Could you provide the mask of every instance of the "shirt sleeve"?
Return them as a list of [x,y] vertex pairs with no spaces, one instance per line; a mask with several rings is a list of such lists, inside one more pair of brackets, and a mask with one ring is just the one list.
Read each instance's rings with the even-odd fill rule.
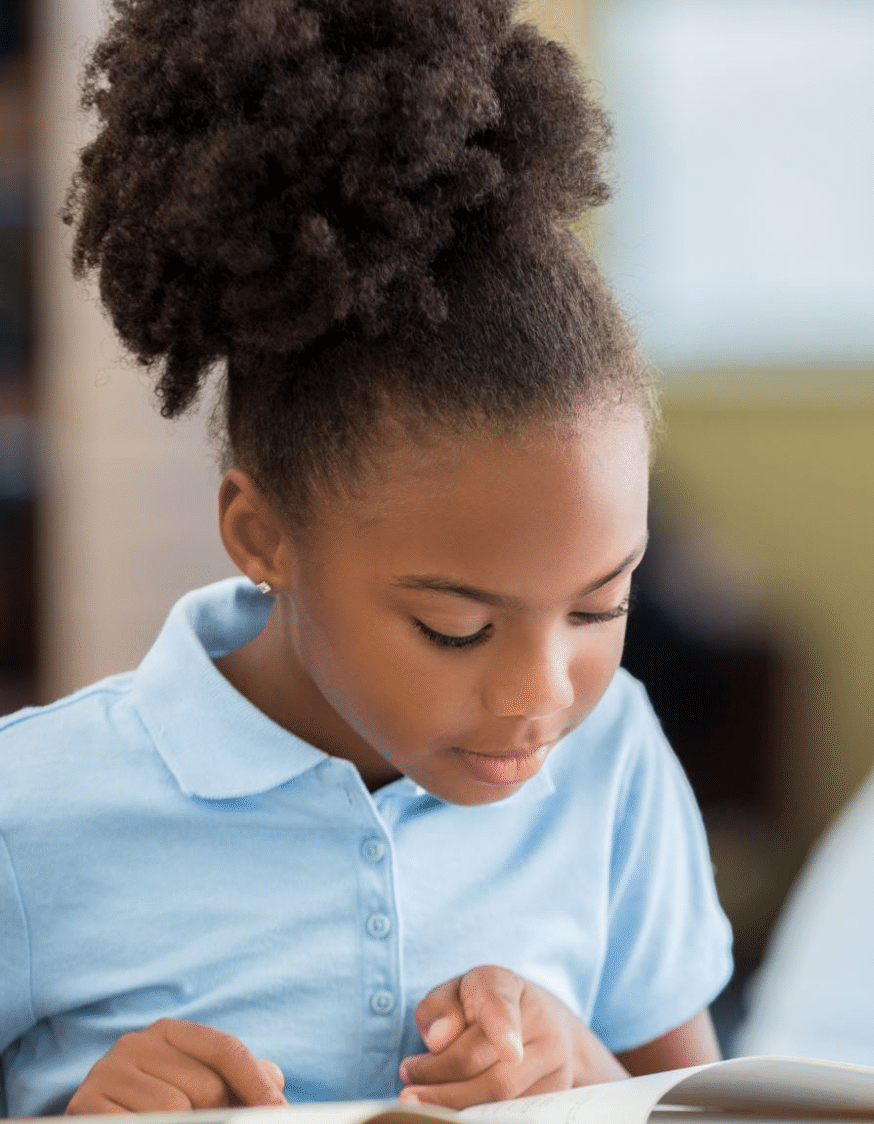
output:
[[[0,833],[0,1057],[35,1021],[31,998],[31,968],[26,915],[9,851],[4,837]],[[6,1115],[7,1110],[3,1070],[0,1068],[0,1115]]]
[[730,928],[718,902],[702,819],[688,782],[640,685],[634,684],[637,707],[633,717],[633,746],[617,807],[611,859],[607,950],[593,1016],[593,1028],[612,1051],[618,1052],[643,1045],[681,1025],[712,1001],[724,986],[732,972]]

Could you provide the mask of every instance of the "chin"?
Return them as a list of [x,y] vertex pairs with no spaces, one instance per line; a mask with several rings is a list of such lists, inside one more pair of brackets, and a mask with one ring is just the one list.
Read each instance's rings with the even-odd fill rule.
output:
[[471,786],[467,785],[455,786],[430,786],[420,781],[416,781],[432,795],[448,804],[474,807],[503,801],[516,793],[522,786],[521,784],[501,786]]

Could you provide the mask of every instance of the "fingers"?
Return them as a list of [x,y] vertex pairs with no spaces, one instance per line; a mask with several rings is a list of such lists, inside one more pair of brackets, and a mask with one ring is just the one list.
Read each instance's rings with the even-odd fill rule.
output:
[[[416,1078],[416,1083],[407,1086],[400,1094],[401,1102],[409,1104],[433,1104],[456,1111],[473,1105],[519,1097],[534,1092],[545,1092],[569,1088],[567,1073],[550,1059],[542,1048],[535,1044],[526,1048],[526,1057],[522,1064],[497,1061],[476,1076],[464,1077],[467,1065],[456,1066],[452,1079],[440,1082]],[[437,1071],[431,1069],[429,1078]]]
[[131,1057],[131,1065],[125,1068],[117,1067],[106,1075],[102,1084],[102,1090],[119,1103],[126,1104],[129,1099],[138,1104],[160,1104],[163,1111],[182,1111],[189,1108],[224,1107],[231,1105],[231,1095],[225,1083],[215,1070],[166,1042],[147,1042],[143,1045],[130,1044],[137,1047],[136,1055]]
[[[626,1077],[627,1073],[589,1027],[553,994],[505,969],[490,966],[477,968],[434,989],[416,1010],[419,1027],[431,1052],[405,1059],[399,1070],[405,1086],[399,1097],[406,1103],[433,1104],[452,1109]],[[452,1032],[439,1049],[432,1045],[445,1039],[434,1031],[448,1024],[440,1020],[451,1020]]]
[[163,1019],[142,1031],[122,1036],[107,1054],[96,1063],[66,1108],[69,1115],[123,1112],[185,1111],[194,1108],[282,1105],[286,1103],[282,1095],[283,1075],[274,1062],[256,1059],[238,1039],[219,1031],[192,1023]]
[[217,1030],[192,1023],[167,1019],[155,1024],[155,1029],[160,1028],[166,1042],[183,1054],[202,1063],[220,1077],[233,1098],[242,1106],[257,1106],[280,1105],[286,1103],[277,1084],[276,1074],[268,1076],[258,1061],[239,1039]]
[[258,1059],[258,1064],[270,1082],[276,1086],[280,1092],[284,1089],[285,1081],[285,1075],[279,1066],[271,1060],[267,1059]]
[[226,1107],[230,1105],[230,1098],[226,1087],[217,1074],[199,1063],[168,1056],[141,1056],[137,1064],[139,1068],[124,1066],[122,1058],[106,1056],[93,1070],[67,1106],[67,1114],[74,1115],[119,1112],[161,1111],[180,1112],[202,1107]]
[[510,1063],[521,1061],[523,1053],[521,1017],[519,1006],[524,982],[513,972],[496,966],[482,966],[473,969],[434,988],[416,1007],[416,1021],[424,1042],[432,1053],[440,1052],[457,1039],[467,1026],[478,1024],[492,1044],[499,1058]]
[[459,993],[459,987],[462,977],[455,977],[431,990],[417,1005],[415,1013],[416,1022],[422,1038],[429,1050],[436,1052],[444,1049],[462,1033],[466,1026],[466,1020]]
[[495,1049],[478,1026],[469,1027],[445,1049],[437,1054],[423,1054],[405,1059],[400,1066],[400,1075],[405,1084],[440,1084],[459,1079],[470,1079],[477,1076],[500,1061]]
[[124,1108],[105,1096],[97,1095],[89,1104],[87,1108],[81,1109],[73,1107],[77,1094],[71,1101],[66,1110],[65,1115],[87,1114],[92,1115],[115,1114],[127,1114],[131,1111]]
[[521,1066],[524,1056],[520,1003],[524,984],[513,972],[496,967],[484,966],[472,970],[433,989],[417,1007],[417,1022],[430,1053],[405,1059],[399,1072],[407,1086],[400,1095],[405,1103],[431,1103],[454,1108],[521,1095],[528,1086],[543,1077],[544,1071],[535,1051],[526,1067]]
[[522,1062],[524,1053],[520,1004],[524,982],[514,973],[506,969],[494,967],[483,967],[472,970],[462,977],[459,987],[459,995],[468,1024],[477,1023],[494,1048],[500,1059],[510,1064]]

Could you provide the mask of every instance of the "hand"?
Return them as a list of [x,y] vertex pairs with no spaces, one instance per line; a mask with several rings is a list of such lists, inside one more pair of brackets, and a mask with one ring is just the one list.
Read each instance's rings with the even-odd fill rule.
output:
[[491,966],[479,967],[434,988],[416,1008],[416,1021],[430,1053],[407,1058],[401,1063],[400,1074],[405,1086],[399,1097],[403,1103],[431,1103],[452,1109],[628,1077],[627,1071],[588,1028],[556,996],[506,969]]
[[92,1068],[83,1083],[69,1102],[66,1113],[75,1115],[132,1112],[183,1111],[198,1108],[283,1105],[287,1103],[282,1093],[285,1077],[274,1062],[255,1058],[239,1040],[220,1031],[193,1023],[163,1018],[144,1030],[123,1035]]

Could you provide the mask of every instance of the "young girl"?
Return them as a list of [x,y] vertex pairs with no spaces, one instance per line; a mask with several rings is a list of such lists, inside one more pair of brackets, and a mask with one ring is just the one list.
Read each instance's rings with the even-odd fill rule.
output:
[[632,572],[645,549],[648,465],[655,410],[648,371],[601,278],[570,229],[584,208],[606,197],[597,164],[608,130],[566,51],[517,20],[510,0],[115,0],[115,18],[87,69],[85,101],[100,117],[68,201],[77,274],[96,269],[105,306],[130,349],[156,370],[164,415],[185,411],[214,366],[223,381],[225,474],[219,496],[221,537],[243,576],[183,597],[139,669],[5,720],[0,736],[0,1043],[7,1114],[110,1112],[389,1096],[453,1107],[708,1060],[718,1055],[705,1007],[729,976],[729,932],[716,900],[698,811],[640,687],[619,669]]

